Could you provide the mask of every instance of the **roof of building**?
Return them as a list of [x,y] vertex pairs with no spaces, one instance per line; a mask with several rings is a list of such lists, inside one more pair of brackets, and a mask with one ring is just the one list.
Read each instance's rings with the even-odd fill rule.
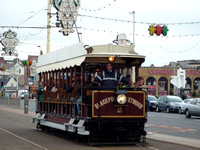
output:
[[[11,75],[7,80],[4,85],[7,85],[11,78],[15,78],[14,79],[17,83],[17,79],[15,77],[11,77]],[[20,86],[20,83],[18,81],[18,86]]]

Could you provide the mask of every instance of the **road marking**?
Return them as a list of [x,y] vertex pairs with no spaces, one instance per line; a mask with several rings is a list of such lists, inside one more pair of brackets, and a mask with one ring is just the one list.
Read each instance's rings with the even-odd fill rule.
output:
[[13,133],[5,129],[1,128],[0,129],[1,130],[7,133],[20,139],[32,144],[36,146],[45,150],[49,150],[48,149],[41,146],[33,142],[28,140]]
[[158,125],[162,128],[168,128],[168,126],[164,125]]
[[151,150],[160,150],[154,147],[145,146],[141,144],[135,144],[138,146],[147,148]]
[[159,149],[152,147],[146,147],[152,150],[159,150]]
[[173,119],[177,119],[177,117],[175,117],[163,116],[163,118]]

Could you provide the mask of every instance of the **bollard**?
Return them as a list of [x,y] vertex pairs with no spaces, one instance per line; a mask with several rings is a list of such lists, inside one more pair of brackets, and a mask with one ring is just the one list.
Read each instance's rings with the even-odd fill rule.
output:
[[26,94],[24,96],[24,114],[28,114],[28,110],[29,100],[29,96],[30,95]]

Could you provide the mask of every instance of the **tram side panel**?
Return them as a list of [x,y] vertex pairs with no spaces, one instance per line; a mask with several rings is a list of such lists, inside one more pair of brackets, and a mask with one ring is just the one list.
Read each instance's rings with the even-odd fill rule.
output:
[[145,92],[143,91],[128,91],[126,97],[127,102],[124,104],[123,105],[117,104],[116,99],[116,93],[113,91],[93,91],[92,96],[92,118],[96,118],[100,116],[102,117],[100,118],[119,118],[123,119],[127,118],[138,119],[145,119]]

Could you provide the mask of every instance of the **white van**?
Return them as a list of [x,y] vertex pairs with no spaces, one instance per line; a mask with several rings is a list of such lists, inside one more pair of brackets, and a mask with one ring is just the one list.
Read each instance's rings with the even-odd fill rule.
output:
[[27,90],[19,90],[18,93],[18,98],[23,99],[24,99],[24,95],[29,93],[28,92]]

